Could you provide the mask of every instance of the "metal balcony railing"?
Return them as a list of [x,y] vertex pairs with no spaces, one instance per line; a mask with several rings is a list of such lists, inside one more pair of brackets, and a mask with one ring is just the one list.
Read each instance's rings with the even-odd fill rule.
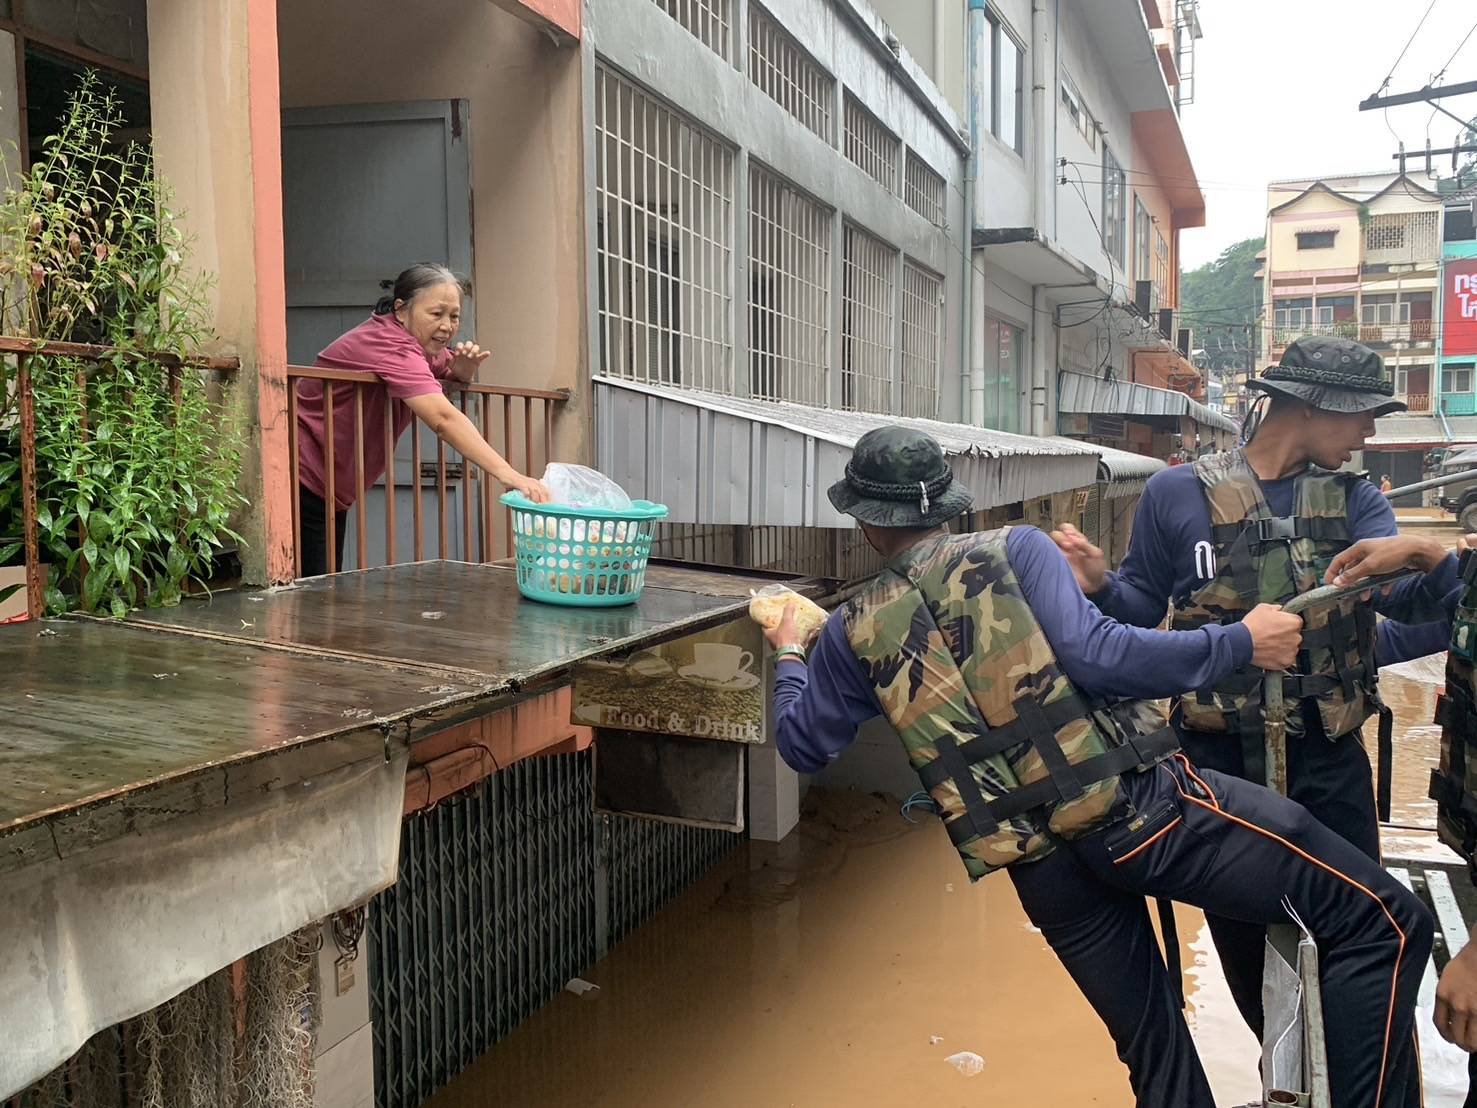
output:
[[[345,536],[345,568],[364,569],[431,557],[482,563],[511,555],[511,517],[498,501],[501,491],[494,481],[441,440],[435,439],[419,420],[412,421],[407,446],[396,443],[393,403],[385,405],[382,427],[365,427],[364,401],[370,390],[385,388],[374,374],[313,367],[288,366],[289,450],[293,491],[293,529],[296,571],[300,575],[303,562],[299,500],[298,383],[318,379],[323,386],[325,503],[335,504],[334,402],[345,388],[354,396],[355,487],[351,524]],[[473,383],[458,388],[451,398],[493,447],[514,467],[535,476],[552,457],[554,413],[568,398],[567,392],[516,388]],[[364,449],[368,435],[382,435],[389,466],[385,478],[367,484],[364,478]],[[325,564],[332,568],[339,560],[334,526],[325,527]]]
[[1392,345],[1399,343],[1410,345],[1420,345],[1429,344],[1434,341],[1435,328],[1432,320],[1417,320],[1406,323],[1394,324],[1361,324],[1358,331],[1358,340],[1367,345],[1375,346]]
[[[21,535],[0,537],[0,549],[19,539],[23,558],[28,619],[40,619],[45,609],[46,571],[40,555],[36,429],[36,408],[32,364],[35,359],[69,359],[89,364],[91,369],[77,371],[79,385],[94,372],[104,373],[119,360],[133,360],[157,364],[165,369],[164,379],[178,409],[184,373],[204,371],[226,379],[240,370],[239,358],[231,357],[191,357],[169,352],[124,350],[116,347],[35,339],[27,337],[0,336],[0,356],[14,365],[14,392],[10,395],[5,387],[6,369],[0,366],[0,428],[8,421],[6,400],[13,394],[21,496]],[[88,435],[87,391],[79,388],[83,410],[78,413],[83,435]],[[79,517],[77,524],[77,549],[82,549],[87,539],[87,522]]]

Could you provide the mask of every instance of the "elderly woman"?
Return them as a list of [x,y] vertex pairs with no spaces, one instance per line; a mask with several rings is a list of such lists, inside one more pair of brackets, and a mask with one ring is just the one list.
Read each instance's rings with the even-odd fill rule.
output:
[[[520,492],[536,502],[547,502],[550,494],[541,482],[518,472],[485,440],[468,417],[447,398],[446,390],[471,382],[488,353],[469,341],[450,346],[460,327],[463,282],[444,266],[419,262],[400,273],[368,319],[330,344],[315,360],[318,367],[374,373],[386,388],[363,390],[363,485],[368,488],[384,474],[389,463],[382,429],[387,405],[391,405],[395,440],[418,416],[438,437],[508,489]],[[328,520],[323,382],[306,378],[298,387],[300,550],[302,576],[327,573],[326,539]],[[341,386],[334,394],[334,490],[333,521],[337,538],[335,571],[341,569],[347,512],[355,501],[357,459],[355,389]]]

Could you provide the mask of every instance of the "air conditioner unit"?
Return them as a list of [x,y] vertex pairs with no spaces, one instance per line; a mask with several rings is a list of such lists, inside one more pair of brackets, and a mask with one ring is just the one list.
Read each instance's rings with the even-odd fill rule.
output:
[[1175,320],[1175,310],[1171,308],[1159,308],[1158,313],[1158,332],[1165,340],[1172,340],[1174,336]]
[[1177,348],[1183,357],[1190,359],[1193,346],[1192,330],[1188,328],[1179,328],[1177,332],[1176,341]]
[[1137,314],[1147,321],[1152,321],[1154,314],[1157,309],[1157,298],[1152,280],[1138,280],[1135,284],[1134,308]]

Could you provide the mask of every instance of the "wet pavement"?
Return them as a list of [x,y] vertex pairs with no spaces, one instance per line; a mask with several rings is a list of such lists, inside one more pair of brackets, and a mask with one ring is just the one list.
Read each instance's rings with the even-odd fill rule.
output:
[[[859,793],[811,790],[803,823],[782,845],[748,843],[585,974],[601,991],[581,998],[564,992],[429,1102],[431,1108],[492,1108],[496,1106],[803,1106],[1024,1104],[1130,1106],[1126,1076],[1100,1024],[1022,912],[1009,881],[999,877],[969,885],[937,820],[906,823],[895,803]],[[1433,836],[1434,805],[1424,797],[1440,734],[1430,722],[1445,660],[1440,656],[1394,667],[1380,685],[1397,719],[1393,824],[1384,837],[1387,856],[1454,861]],[[1244,1104],[1257,1095],[1257,1045],[1236,1014],[1200,912],[1178,908],[1188,1017],[1220,1105]],[[1461,1105],[1464,1057],[1425,1042],[1428,1108]],[[948,1061],[962,1051],[984,1059],[979,1075],[967,1076]],[[1424,1040],[1434,1040],[1428,1010],[1418,1017]],[[1449,544],[1456,530],[1436,525],[1429,532]]]

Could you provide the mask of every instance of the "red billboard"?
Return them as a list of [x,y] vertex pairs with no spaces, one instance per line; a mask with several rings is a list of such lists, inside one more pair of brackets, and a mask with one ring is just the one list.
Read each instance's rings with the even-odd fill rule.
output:
[[1477,354],[1477,258],[1446,260],[1443,270],[1443,286],[1444,316],[1442,354],[1445,358]]

